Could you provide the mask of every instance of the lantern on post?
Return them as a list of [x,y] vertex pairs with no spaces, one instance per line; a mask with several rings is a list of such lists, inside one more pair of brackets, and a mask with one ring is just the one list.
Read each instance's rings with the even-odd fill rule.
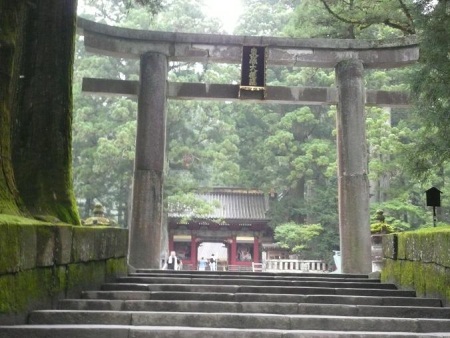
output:
[[438,189],[436,187],[432,187],[426,191],[426,200],[427,206],[432,206],[433,208],[433,225],[435,228],[437,219],[436,218],[436,207],[440,207],[441,205],[441,196],[440,196],[442,192]]

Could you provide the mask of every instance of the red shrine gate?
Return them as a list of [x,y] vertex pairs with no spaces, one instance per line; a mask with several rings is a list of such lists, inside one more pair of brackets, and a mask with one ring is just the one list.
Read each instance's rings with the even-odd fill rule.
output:
[[218,205],[212,214],[200,219],[191,218],[188,222],[183,222],[184,215],[169,212],[169,251],[175,250],[182,260],[185,269],[197,269],[198,259],[197,255],[199,247],[202,243],[209,242],[222,243],[227,249],[227,262],[219,261],[220,266],[232,267],[252,267],[252,262],[259,263],[261,259],[261,243],[273,243],[273,233],[268,224],[269,220],[266,215],[270,202],[275,196],[267,196],[260,191],[235,188],[215,188],[210,192],[196,195],[201,199]]

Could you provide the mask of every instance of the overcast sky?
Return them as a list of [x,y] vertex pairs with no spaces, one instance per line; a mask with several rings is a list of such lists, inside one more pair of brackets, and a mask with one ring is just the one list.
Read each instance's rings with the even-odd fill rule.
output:
[[208,15],[220,18],[224,25],[226,31],[231,34],[233,30],[242,11],[242,7],[241,0],[206,0],[207,7],[205,11]]

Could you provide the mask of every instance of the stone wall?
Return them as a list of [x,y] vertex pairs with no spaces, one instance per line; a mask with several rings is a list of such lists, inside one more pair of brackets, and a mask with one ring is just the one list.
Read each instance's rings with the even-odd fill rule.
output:
[[416,290],[418,297],[432,297],[442,299],[446,306],[450,306],[450,228],[446,227],[439,227],[437,228],[429,228],[416,231],[387,235],[383,236],[383,255],[385,259],[385,263],[381,275],[382,281],[396,283],[400,288],[407,289]]
[[18,225],[0,224],[0,324],[18,324],[24,322],[29,311],[35,309],[54,308],[59,299],[75,297],[79,297],[81,290],[98,289],[102,283],[113,280],[117,276],[127,274],[127,262],[128,230],[119,228],[105,227],[87,227],[64,225]]

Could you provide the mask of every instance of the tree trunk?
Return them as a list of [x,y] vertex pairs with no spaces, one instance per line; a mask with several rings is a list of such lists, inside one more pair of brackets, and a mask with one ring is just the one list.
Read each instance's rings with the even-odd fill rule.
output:
[[18,1],[0,0],[0,214],[5,214],[20,215],[19,206],[19,195],[15,184],[11,156],[11,103],[14,73],[14,66],[17,49],[16,44],[18,37],[20,23],[23,11],[23,1]]
[[302,213],[297,209],[301,206],[304,209],[305,197],[305,187],[306,181],[303,175],[296,183],[295,187],[291,188],[290,193],[290,197],[294,206],[296,210],[290,217],[290,221],[293,221],[298,224],[305,224],[306,218],[308,216]]
[[18,88],[17,102],[14,106],[13,145],[13,159],[14,171],[20,195],[29,211],[35,215],[53,216],[67,223],[76,224],[80,223],[72,187],[71,152],[72,96],[72,79],[77,0],[43,0],[27,1],[27,20],[24,29],[24,42],[20,49],[23,57],[19,65],[21,78]]

